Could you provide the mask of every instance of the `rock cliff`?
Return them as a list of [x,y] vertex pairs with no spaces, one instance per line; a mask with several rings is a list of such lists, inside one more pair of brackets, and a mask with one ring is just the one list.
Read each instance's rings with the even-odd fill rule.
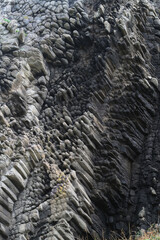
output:
[[19,240],[78,240],[86,236],[90,240],[104,236],[109,237],[111,231],[119,232],[123,229],[126,233],[131,229],[145,230],[153,223],[159,222],[160,210],[159,202],[160,198],[160,94],[159,90],[160,72],[160,2],[155,0],[81,0],[0,0],[0,178],[0,239]]

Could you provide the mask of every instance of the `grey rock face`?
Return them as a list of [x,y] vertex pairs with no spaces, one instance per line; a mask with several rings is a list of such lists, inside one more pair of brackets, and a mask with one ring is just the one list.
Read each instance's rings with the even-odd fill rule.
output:
[[160,73],[159,58],[160,28],[159,1],[140,0],[128,1],[124,0],[114,1],[107,0],[103,1],[37,0],[0,0],[0,239],[19,240],[75,240],[86,236],[90,239],[101,238],[103,232],[106,237],[110,236],[112,231],[129,231],[128,226],[133,230],[146,230],[150,224],[159,222],[160,181],[159,176],[160,164],[159,129],[159,89]]

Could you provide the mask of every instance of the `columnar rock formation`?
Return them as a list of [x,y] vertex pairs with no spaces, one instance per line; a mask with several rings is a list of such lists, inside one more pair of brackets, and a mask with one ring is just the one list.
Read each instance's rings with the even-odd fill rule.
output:
[[160,165],[160,103],[159,94],[160,62],[159,58],[160,48],[160,1],[140,0],[89,0],[85,1],[63,0],[0,0],[0,154],[0,239],[19,240],[72,240],[87,236],[92,239],[104,236],[108,237],[111,231],[119,232],[123,229],[126,233],[131,229],[145,230],[150,224],[159,222],[160,208],[159,204],[160,194],[160,179],[159,175]]

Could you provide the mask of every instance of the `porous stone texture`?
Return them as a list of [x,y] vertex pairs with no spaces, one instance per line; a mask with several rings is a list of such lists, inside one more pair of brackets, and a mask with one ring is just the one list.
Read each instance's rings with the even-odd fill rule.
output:
[[153,223],[159,222],[160,208],[159,202],[160,198],[160,101],[159,97],[160,65],[159,55],[160,51],[160,2],[147,0],[58,0],[0,0],[0,156],[0,239],[19,240],[76,240],[87,236],[89,240],[109,236],[112,231],[120,233],[122,229],[127,233],[130,229],[143,231]]

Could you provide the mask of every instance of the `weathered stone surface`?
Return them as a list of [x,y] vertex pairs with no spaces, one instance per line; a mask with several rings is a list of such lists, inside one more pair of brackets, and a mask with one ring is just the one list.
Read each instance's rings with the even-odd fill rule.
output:
[[19,49],[18,42],[19,41],[15,38],[9,37],[11,38],[5,39],[3,39],[1,43],[2,45],[2,50],[4,53],[13,51]]
[[5,225],[1,223],[0,226],[0,235],[1,239],[6,238],[7,238],[9,232],[9,228],[5,226]]
[[26,182],[26,181],[21,174],[22,173],[18,173],[20,172],[15,169],[17,168],[13,168],[7,172],[6,175],[13,183],[17,188],[21,190],[24,189]]
[[112,231],[129,233],[130,229],[143,231],[149,227],[148,223],[158,223],[159,219],[160,180],[159,176],[160,146],[159,119],[160,113],[159,104],[159,83],[160,79],[159,52],[160,21],[159,10],[160,4],[158,0],[153,1],[145,0],[128,1],[92,0],[82,1],[72,0],[40,0],[20,0],[12,1],[0,0],[0,239],[19,240],[34,240],[38,239],[57,240],[72,240],[80,238],[101,239],[103,230],[105,237],[109,237]]

